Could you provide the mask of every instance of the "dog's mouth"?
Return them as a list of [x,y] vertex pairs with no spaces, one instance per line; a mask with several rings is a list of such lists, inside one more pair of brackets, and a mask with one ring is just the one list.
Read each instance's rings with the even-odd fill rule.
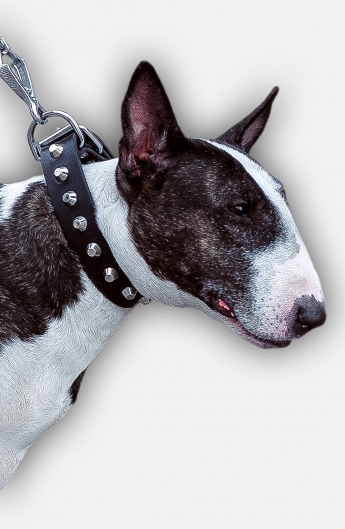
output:
[[240,322],[236,316],[234,309],[232,308],[225,302],[221,298],[212,297],[212,303],[213,309],[230,320],[237,328],[240,334],[241,334],[248,338],[248,340],[263,348],[283,348],[287,346],[291,343],[291,340],[276,340],[264,339],[255,335],[247,330]]

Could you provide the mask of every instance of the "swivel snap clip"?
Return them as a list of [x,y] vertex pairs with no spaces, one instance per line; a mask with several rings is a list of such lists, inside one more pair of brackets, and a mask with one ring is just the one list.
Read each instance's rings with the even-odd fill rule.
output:
[[[42,117],[44,109],[38,101],[35,95],[33,86],[28,69],[24,60],[11,51],[9,46],[5,40],[0,36],[0,76],[6,83],[28,106],[32,117],[36,123],[43,124],[47,123],[47,119]],[[3,62],[3,56],[7,56],[12,62],[9,64]]]

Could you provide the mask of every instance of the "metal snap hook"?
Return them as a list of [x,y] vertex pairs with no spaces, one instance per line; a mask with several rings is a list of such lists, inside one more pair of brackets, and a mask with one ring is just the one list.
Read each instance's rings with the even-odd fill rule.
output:
[[[0,76],[6,83],[27,105],[34,120],[41,124],[47,122],[41,117],[45,110],[38,101],[35,95],[33,86],[28,69],[24,60],[13,52],[5,40],[0,36]],[[6,54],[12,62],[9,64],[3,63],[2,58]]]

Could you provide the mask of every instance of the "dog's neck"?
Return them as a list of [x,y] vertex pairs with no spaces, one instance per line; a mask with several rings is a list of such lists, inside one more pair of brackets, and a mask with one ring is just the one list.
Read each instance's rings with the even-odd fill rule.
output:
[[118,191],[115,176],[118,159],[84,166],[84,173],[96,206],[96,218],[99,226],[120,266],[136,289],[144,296],[155,299],[164,303],[180,307],[185,306],[193,306],[204,310],[204,304],[189,294],[179,289],[174,283],[158,278],[151,270],[136,248],[131,236],[128,223],[128,206]]
[[152,283],[155,277],[139,254],[133,243],[129,230],[127,221],[128,217],[128,206],[121,196],[117,188],[115,175],[118,159],[114,159],[110,161],[87,165],[83,167],[85,176],[92,196],[95,204],[97,222],[110,247],[113,254],[119,265],[132,283],[144,296],[151,297],[152,292],[146,283]]

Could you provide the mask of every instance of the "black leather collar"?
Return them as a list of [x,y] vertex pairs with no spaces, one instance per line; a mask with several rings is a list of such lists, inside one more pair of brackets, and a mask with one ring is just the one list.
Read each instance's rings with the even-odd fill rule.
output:
[[81,163],[89,163],[113,158],[110,152],[105,146],[102,153],[98,152],[94,145],[86,143],[82,149],[78,151],[76,134],[71,132],[65,136],[57,140],[55,144],[41,145],[41,162],[52,204],[65,236],[72,250],[78,255],[81,265],[92,282],[105,297],[116,305],[126,308],[131,308],[139,301],[144,304],[149,303],[148,299],[139,294],[119,266],[113,255],[107,242],[97,225],[93,200],[85,178]]

